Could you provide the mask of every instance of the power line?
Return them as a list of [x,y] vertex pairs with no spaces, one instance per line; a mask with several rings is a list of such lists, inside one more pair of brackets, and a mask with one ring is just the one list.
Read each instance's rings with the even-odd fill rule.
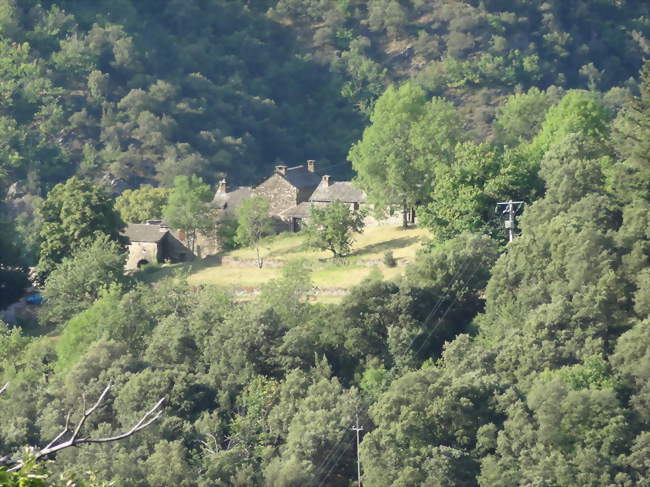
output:
[[[318,486],[319,487],[323,486],[330,474],[333,470],[338,464],[342,456],[346,451],[349,447],[349,445],[342,442],[342,438],[339,442],[339,446],[343,446],[340,452],[334,461],[325,473],[321,481]],[[338,446],[337,449],[338,452]]]
[[458,300],[460,295],[469,287],[469,283],[478,271],[478,267],[476,266],[468,280],[467,284],[460,290],[462,291],[456,294],[456,295],[445,311],[431,330],[418,348],[415,353],[417,355],[421,350],[425,343],[429,340],[433,333],[438,327],[442,322],[442,321],[451,310],[453,306]]
[[[465,263],[458,267],[456,271],[452,276],[446,286],[447,290],[446,294],[440,297],[434,305],[422,324],[422,327],[425,328],[439,310],[441,307],[444,300],[449,297],[451,285],[456,282],[465,271],[469,264],[469,259]],[[408,348],[412,348],[418,338],[417,334],[412,340]]]
[[[330,461],[337,455],[340,448],[346,444],[342,441],[346,438],[342,435],[334,446],[330,450],[324,460],[318,468],[314,472],[317,477],[323,472],[327,470],[327,472],[323,478],[323,482],[327,477],[332,465],[329,466],[328,465]],[[333,465],[334,465],[338,462],[336,462]]]

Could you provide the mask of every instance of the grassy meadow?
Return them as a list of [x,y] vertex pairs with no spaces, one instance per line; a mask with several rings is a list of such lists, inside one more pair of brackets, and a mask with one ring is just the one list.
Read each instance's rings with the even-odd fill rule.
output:
[[[280,276],[282,265],[295,260],[304,260],[312,269],[312,281],[318,292],[315,299],[322,302],[334,302],[339,300],[349,288],[359,283],[377,268],[387,280],[395,278],[403,273],[404,265],[413,260],[417,251],[431,235],[427,230],[415,227],[404,229],[399,226],[370,226],[361,234],[356,236],[351,254],[343,259],[333,259],[330,252],[321,251],[307,247],[302,234],[284,233],[262,241],[261,252],[266,264],[260,269],[255,265],[256,253],[255,248],[243,248],[190,263],[156,266],[142,272],[142,280],[153,282],[163,277],[179,271],[187,273],[188,281],[195,285],[208,284],[221,286],[246,295],[254,293],[263,283]],[[384,253],[390,249],[397,263],[396,267],[388,267],[383,262]]]

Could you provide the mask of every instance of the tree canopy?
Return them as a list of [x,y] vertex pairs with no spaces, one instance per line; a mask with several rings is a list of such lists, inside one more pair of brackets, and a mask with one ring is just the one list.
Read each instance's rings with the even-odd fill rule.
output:
[[174,181],[174,189],[170,192],[166,203],[162,210],[162,214],[167,224],[173,228],[185,232],[193,252],[198,232],[207,230],[214,225],[214,217],[208,204],[212,196],[209,186],[200,178],[196,176],[177,176]]
[[46,274],[52,271],[55,265],[70,255],[81,246],[103,235],[107,236],[112,240],[121,241],[119,233],[123,229],[124,223],[114,208],[113,201],[102,189],[90,182],[74,177],[66,182],[58,185],[49,193],[40,210],[42,221],[39,268],[40,272]]
[[353,233],[361,233],[365,225],[364,220],[366,212],[362,210],[355,210],[348,204],[337,201],[323,207],[312,207],[307,229],[307,243],[319,249],[331,251],[334,257],[341,257],[346,255],[350,252],[353,241]]
[[394,206],[411,206],[426,200],[435,183],[433,174],[436,167],[449,164],[452,160],[455,144],[463,138],[462,121],[450,103],[438,98],[428,99],[424,91],[415,85],[408,83],[398,88],[390,88],[378,99],[370,118],[371,124],[364,132],[362,139],[350,149],[349,158],[357,174],[357,181],[366,190],[377,209],[384,211]]
[[[0,396],[0,463],[24,462],[15,475],[0,466],[0,483],[154,486],[348,486],[357,481],[356,439],[350,425],[359,421],[362,483],[370,486],[648,486],[650,449],[650,199],[648,168],[650,64],[633,80],[648,48],[648,1],[401,1],[389,0],[137,1],[0,1],[0,186],[3,195],[0,272],[21,269],[38,240],[48,303],[10,326],[0,322],[0,386],[11,384]],[[415,203],[418,221],[433,233],[407,267],[368,269],[368,278],[332,303],[320,300],[307,264],[293,261],[280,269],[249,269],[275,277],[259,288],[232,291],[168,268],[155,275],[124,275],[118,235],[123,224],[110,196],[131,188],[122,201],[126,208],[157,185],[171,192],[163,216],[192,230],[208,212],[209,186],[226,173],[240,184],[254,184],[271,164],[312,157],[324,161],[320,167],[346,173],[344,155],[357,138],[349,154],[360,183],[380,210]],[[143,433],[116,443],[63,449],[52,463],[31,463],[25,445],[46,445],[71,426],[84,398],[98,397],[110,383],[110,393],[83,427],[94,438],[133,426],[149,404],[165,397],[164,414]],[[252,197],[239,207],[238,240],[255,246],[271,230],[266,201]],[[495,201],[513,198],[526,201],[513,242],[505,242],[493,219]],[[326,263],[354,270],[357,255]],[[161,203],[153,195],[144,198],[152,213]]]

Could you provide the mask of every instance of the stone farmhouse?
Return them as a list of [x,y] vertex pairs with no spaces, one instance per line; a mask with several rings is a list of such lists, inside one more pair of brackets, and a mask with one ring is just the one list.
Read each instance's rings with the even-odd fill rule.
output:
[[316,171],[316,162],[310,159],[306,165],[301,165],[290,167],[283,165],[277,165],[273,174],[255,187],[240,187],[232,191],[228,191],[225,180],[221,182],[213,200],[216,209],[220,210],[220,218],[229,218],[234,217],[236,208],[243,200],[252,196],[258,196],[266,199],[269,203],[270,214],[276,219],[280,230],[299,231],[303,222],[309,218],[312,206],[323,206],[336,201],[341,201],[350,205],[352,209],[357,210],[367,202],[366,194],[348,181],[340,182],[332,182],[329,175],[319,176]]
[[170,230],[161,220],[149,220],[144,224],[128,224],[123,233],[129,240],[129,253],[126,265],[126,270],[136,270],[149,263],[178,262],[192,260],[194,255]]
[[365,193],[348,181],[332,182],[330,175],[323,175],[318,185],[307,201],[299,203],[298,205],[288,208],[279,213],[279,217],[288,224],[290,231],[295,232],[300,230],[302,225],[305,220],[309,219],[312,207],[317,206],[325,206],[336,201],[348,204],[352,210],[358,211],[362,205],[367,204],[367,197]]
[[308,201],[310,197],[316,189],[321,181],[321,177],[315,172],[315,161],[311,160],[307,162],[307,166],[301,165],[293,167],[288,167],[284,165],[276,165],[274,174],[253,189],[254,196],[259,196],[265,199],[269,202],[269,210],[271,215],[277,217],[284,211]]
[[249,186],[242,187],[238,187],[233,190],[229,191],[227,185],[227,181],[223,178],[219,184],[212,201],[211,206],[217,211],[218,219],[235,218],[236,214],[236,210],[243,201],[249,198],[253,195],[253,188]]
[[[278,231],[299,231],[306,220],[309,220],[312,206],[323,206],[338,200],[350,205],[353,210],[358,210],[363,205],[368,204],[366,194],[349,181],[333,182],[330,175],[317,175],[315,161],[309,160],[306,164],[292,167],[277,165],[273,174],[254,187],[248,186],[229,188],[225,179],[221,180],[210,204],[217,220],[235,219],[236,211],[243,201],[254,196],[265,198],[269,203],[271,216],[276,220]],[[219,243],[214,236],[197,235],[194,254],[185,243],[185,238],[182,232],[171,231],[161,220],[150,220],[143,224],[129,224],[124,233],[130,240],[127,270],[136,269],[147,263],[174,262],[190,260],[196,256],[203,257],[216,254],[219,250]]]

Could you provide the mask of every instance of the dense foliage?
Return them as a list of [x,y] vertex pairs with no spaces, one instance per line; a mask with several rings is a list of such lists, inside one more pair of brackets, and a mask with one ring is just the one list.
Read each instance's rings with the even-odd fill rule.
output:
[[63,259],[70,256],[81,246],[103,236],[118,242],[123,241],[119,234],[125,224],[115,210],[113,202],[109,195],[97,186],[89,182],[73,177],[66,182],[58,185],[49,193],[40,210],[40,217],[42,221],[39,268],[40,273],[47,274],[53,270],[56,264],[61,263]]
[[[0,384],[11,383],[0,397],[0,455],[22,456],[26,445],[45,445],[64,427],[67,411],[77,412],[111,383],[111,395],[83,427],[86,435],[104,436],[128,426],[161,397],[168,398],[163,417],[139,434],[109,445],[88,445],[61,451],[53,462],[10,475],[0,468],[0,482],[22,485],[65,482],[126,486],[350,486],[356,483],[354,420],[364,424],[360,453],[364,486],[648,486],[650,474],[650,63],[635,82],[643,53],[650,51],[648,2],[596,0],[575,2],[370,0],[156,1],[0,1],[0,190],[13,184],[0,235],[0,290],[21,293],[28,256],[40,257],[47,299],[33,322],[11,327],[0,322]],[[159,215],[185,222],[188,232],[201,226],[211,183],[223,173],[251,182],[275,159],[319,158],[337,167],[347,150],[359,182],[378,209],[390,212],[411,205],[435,237],[398,279],[384,280],[376,271],[336,304],[315,304],[308,265],[292,262],[248,300],[217,287],[189,285],[186,274],[168,275],[152,285],[121,272],[124,257],[118,236],[123,216],[138,221]],[[237,221],[221,228],[241,244],[257,246],[272,229],[265,201],[253,197],[240,206]],[[507,243],[494,204],[509,198],[526,201],[514,242]],[[142,182],[164,186],[123,193],[116,207],[107,191],[118,192],[117,177],[135,188]]]
[[332,252],[334,257],[342,257],[348,255],[354,240],[353,233],[361,233],[365,225],[364,223],[365,211],[352,209],[347,203],[337,201],[323,207],[312,207],[309,222],[305,232],[307,236],[307,243],[311,246]]
[[341,159],[359,124],[353,109],[336,102],[340,82],[324,68],[303,58],[290,31],[266,17],[264,3],[194,0],[187,2],[100,1],[89,4],[83,1],[4,0],[0,12],[0,59],[2,82],[0,162],[0,193],[13,181],[25,180],[31,193],[39,194],[75,173],[96,178],[109,174],[135,186],[145,180],[170,186],[177,175],[196,174],[211,182],[224,173],[247,182],[256,179],[259,168],[270,167],[275,159],[304,160],[310,157],[332,162]]

